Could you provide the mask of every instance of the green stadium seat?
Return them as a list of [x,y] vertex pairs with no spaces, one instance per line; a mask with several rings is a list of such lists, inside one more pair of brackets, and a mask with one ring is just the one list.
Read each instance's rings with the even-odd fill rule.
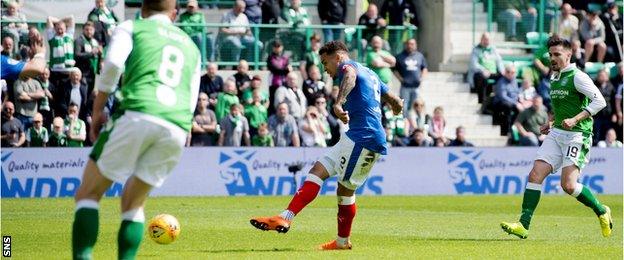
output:
[[617,64],[614,62],[608,62],[604,64],[604,69],[609,73],[609,77],[612,78],[616,76],[617,74]]
[[549,35],[548,33],[544,32],[541,33],[541,34],[537,32],[529,32],[527,33],[526,34],[526,40],[527,44],[532,45],[538,45],[542,42],[544,42],[548,39]]
[[585,65],[585,72],[593,79],[595,79],[599,71],[605,68],[605,64],[597,62],[586,62]]

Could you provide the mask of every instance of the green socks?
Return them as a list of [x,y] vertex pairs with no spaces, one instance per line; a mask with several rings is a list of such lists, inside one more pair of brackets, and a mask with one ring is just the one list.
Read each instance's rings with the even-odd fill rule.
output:
[[75,213],[75,217],[72,230],[72,255],[74,259],[92,259],[92,251],[97,239],[99,222],[98,211],[98,205],[97,201],[87,200],[77,202],[77,209]]
[[144,223],[127,220],[123,220],[120,227],[118,235],[118,259],[135,259],[143,236]]
[[520,219],[520,223],[528,230],[529,228],[530,222],[534,212],[538,204],[541,194],[542,185],[540,184],[532,183],[528,182],[526,186],[523,198],[522,211]]
[[595,214],[599,216],[605,213],[606,211],[604,207],[592,193],[587,187],[579,183],[577,183],[573,192],[572,196],[576,197],[577,200],[586,206],[592,209],[595,213]]

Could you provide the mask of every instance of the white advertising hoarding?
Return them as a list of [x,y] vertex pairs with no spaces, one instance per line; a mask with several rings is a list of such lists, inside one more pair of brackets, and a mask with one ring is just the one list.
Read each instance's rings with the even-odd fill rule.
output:
[[[382,157],[374,167],[367,182],[358,190],[358,194],[375,195],[399,195],[516,194],[522,193],[535,155],[536,148],[390,148],[389,155]],[[293,194],[297,185],[301,184],[312,164],[327,150],[320,148],[263,148],[249,147],[235,148],[211,147],[207,148],[186,148],[179,164],[163,186],[153,191],[153,196],[221,196],[288,195]],[[79,184],[83,169],[88,159],[89,148],[62,149],[48,148],[32,148],[28,149],[2,149],[2,198],[29,197],[72,197]],[[612,194],[622,194],[622,149],[603,149],[593,148],[590,162],[583,171],[579,181],[597,193]],[[560,174],[556,173],[545,179],[543,193],[554,194],[563,192],[559,186]],[[338,184],[335,178],[327,180],[321,190],[321,194],[334,194]],[[119,196],[123,185],[115,182],[106,196]],[[303,164],[303,170],[296,175],[296,181],[287,167],[293,164]]]

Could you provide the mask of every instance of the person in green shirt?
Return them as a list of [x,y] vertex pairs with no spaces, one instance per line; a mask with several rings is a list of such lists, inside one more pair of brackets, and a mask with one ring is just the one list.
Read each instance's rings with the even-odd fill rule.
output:
[[178,19],[179,27],[183,31],[190,36],[193,41],[199,48],[203,44],[202,39],[203,28],[200,26],[196,26],[184,25],[187,24],[205,24],[205,18],[203,13],[199,9],[197,0],[190,0],[187,4],[186,11],[180,15]]
[[305,51],[305,29],[301,28],[302,26],[306,26],[310,24],[310,19],[307,10],[301,6],[301,0],[291,0],[290,8],[283,8],[283,16],[289,25],[293,28],[285,31],[281,37],[283,39],[288,39],[285,47],[292,52],[291,60],[300,60],[302,57],[302,55]]
[[79,112],[79,108],[77,104],[71,103],[68,108],[68,115],[64,123],[66,127],[65,131],[67,138],[67,147],[83,147],[86,139],[86,125],[84,121],[78,118]]
[[47,144],[50,147],[66,147],[67,145],[67,137],[64,132],[64,120],[60,117],[55,117],[53,120],[51,133],[49,137],[49,140]]
[[263,123],[259,125],[258,130],[258,134],[252,137],[252,146],[265,147],[272,147],[274,146],[274,142],[272,137],[273,136],[269,134],[268,125],[267,123]]
[[299,69],[304,80],[308,79],[307,72],[310,66],[317,66],[321,74],[321,80],[325,80],[326,76],[326,72],[325,72],[323,64],[321,63],[321,59],[319,53],[318,53],[321,47],[321,39],[318,34],[314,33],[310,38],[310,48],[304,55],[303,59],[300,64],[300,68]]
[[229,113],[231,104],[240,104],[239,98],[237,96],[237,91],[236,86],[234,81],[228,79],[224,82],[223,91],[217,95],[217,101],[215,106],[215,110],[217,121],[218,122]]
[[262,88],[262,78],[258,75],[253,76],[253,77],[249,88],[248,88],[243,91],[242,98],[241,102],[243,102],[245,106],[252,105],[254,102],[254,98],[253,96],[255,91],[258,90],[260,91],[260,103],[267,108],[268,108],[270,104],[269,99],[269,95],[268,90]]
[[396,60],[394,56],[388,52],[382,49],[383,44],[383,40],[378,36],[374,36],[371,40],[371,49],[367,53],[366,58],[366,62],[367,66],[371,68],[379,77],[382,82],[386,84],[389,84],[392,77],[392,73],[391,68],[395,66]]
[[47,128],[43,127],[43,115],[37,112],[33,118],[33,126],[29,128],[26,132],[26,139],[27,147],[45,147],[49,139]]
[[249,121],[250,129],[250,133],[252,137],[256,135],[260,124],[267,123],[268,117],[267,108],[261,103],[262,97],[262,90],[256,89],[253,93],[253,103],[245,107],[244,111],[244,115]]

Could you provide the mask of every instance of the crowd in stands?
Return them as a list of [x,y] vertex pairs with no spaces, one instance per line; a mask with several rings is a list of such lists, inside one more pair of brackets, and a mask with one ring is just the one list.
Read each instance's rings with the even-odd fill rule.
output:
[[[622,15],[616,3],[610,0],[604,4],[592,4],[587,1],[564,1],[548,0],[544,19],[546,24],[552,24],[550,35],[556,35],[571,42],[572,50],[572,62],[589,74],[607,102],[607,106],[594,117],[594,125],[593,144],[605,147],[621,147],[622,133],[622,80],[624,73],[624,66],[622,62]],[[481,37],[479,44],[473,49],[467,78],[471,86],[471,90],[478,95],[478,100],[482,105],[483,113],[492,114],[496,124],[501,125],[501,135],[510,135],[509,143],[513,145],[532,146],[539,146],[545,137],[539,130],[539,126],[547,122],[551,110],[549,90],[550,66],[548,50],[544,45],[532,51],[533,60],[524,66],[518,67],[514,61],[506,61],[491,41],[491,35],[485,32]],[[516,41],[520,37],[516,29],[520,28],[525,32],[535,32],[537,12],[533,1],[494,1],[494,8],[498,8],[498,19],[508,40]],[[560,9],[559,17],[553,16],[551,10]]]

